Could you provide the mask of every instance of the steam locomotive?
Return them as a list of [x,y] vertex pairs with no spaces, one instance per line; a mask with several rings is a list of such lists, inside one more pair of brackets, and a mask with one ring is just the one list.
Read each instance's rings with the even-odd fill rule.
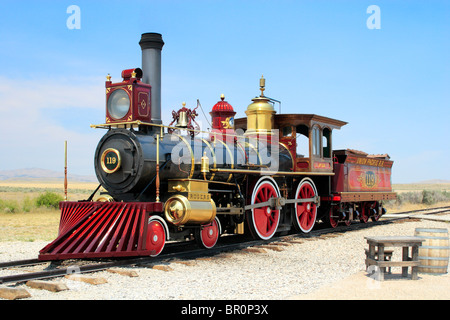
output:
[[203,248],[213,248],[221,234],[251,234],[254,238],[270,240],[275,234],[292,231],[307,233],[311,231],[318,220],[332,227],[358,220],[366,223],[369,219],[376,220],[385,212],[381,201],[395,198],[391,185],[391,169],[393,164],[388,155],[371,155],[355,150],[332,150],[332,132],[348,123],[314,114],[276,114],[274,106],[278,101],[265,96],[265,78],[260,79],[260,95],[253,98],[246,111],[246,117],[235,119],[236,112],[223,95],[210,111],[212,128],[208,132],[201,131],[196,121],[197,111],[184,106],[172,113],[173,122],[163,126],[161,118],[161,53],[164,43],[160,34],[146,33],[141,35],[142,67],[122,71],[122,81],[113,83],[109,74],[106,83],[106,122],[92,127],[108,130],[96,147],[94,162],[97,178],[105,191],[80,202],[60,202],[61,216],[58,237],[40,251],[39,260],[133,256],[156,256],[162,251],[166,242],[193,239]]

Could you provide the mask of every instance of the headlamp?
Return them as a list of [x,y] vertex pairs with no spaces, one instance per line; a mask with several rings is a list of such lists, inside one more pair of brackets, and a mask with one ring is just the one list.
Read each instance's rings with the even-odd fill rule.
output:
[[124,118],[128,113],[130,109],[130,99],[126,91],[122,89],[115,89],[109,97],[107,105],[108,111],[110,116],[116,120]]

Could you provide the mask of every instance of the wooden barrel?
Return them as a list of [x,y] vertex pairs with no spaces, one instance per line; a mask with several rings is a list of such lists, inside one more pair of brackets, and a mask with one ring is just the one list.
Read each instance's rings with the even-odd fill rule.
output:
[[443,274],[447,273],[450,249],[449,244],[449,237],[447,229],[434,229],[415,228],[415,236],[422,238],[425,240],[419,248],[419,256],[420,264],[418,271],[422,273],[437,274]]

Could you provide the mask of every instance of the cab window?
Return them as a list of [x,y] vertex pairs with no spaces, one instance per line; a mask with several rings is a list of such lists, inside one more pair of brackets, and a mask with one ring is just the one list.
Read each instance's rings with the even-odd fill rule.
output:
[[322,141],[323,153],[323,157],[326,158],[331,158],[331,130],[327,128],[324,128],[323,133]]
[[308,126],[304,125],[298,125],[296,128],[296,149],[297,157],[309,157],[309,130]]
[[320,131],[318,126],[314,126],[313,128],[312,135],[313,156],[320,157],[321,155],[321,148]]
[[292,127],[290,126],[285,126],[287,127],[283,127],[282,130],[282,136],[284,137],[293,135],[292,134]]

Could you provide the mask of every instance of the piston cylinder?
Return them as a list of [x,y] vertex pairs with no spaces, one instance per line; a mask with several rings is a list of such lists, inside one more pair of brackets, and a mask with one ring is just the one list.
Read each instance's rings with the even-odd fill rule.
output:
[[210,223],[215,219],[216,213],[216,206],[213,200],[205,201],[190,201],[185,195],[178,194],[169,198],[165,203],[164,210],[166,220],[173,224],[178,226],[183,225],[200,225]]

